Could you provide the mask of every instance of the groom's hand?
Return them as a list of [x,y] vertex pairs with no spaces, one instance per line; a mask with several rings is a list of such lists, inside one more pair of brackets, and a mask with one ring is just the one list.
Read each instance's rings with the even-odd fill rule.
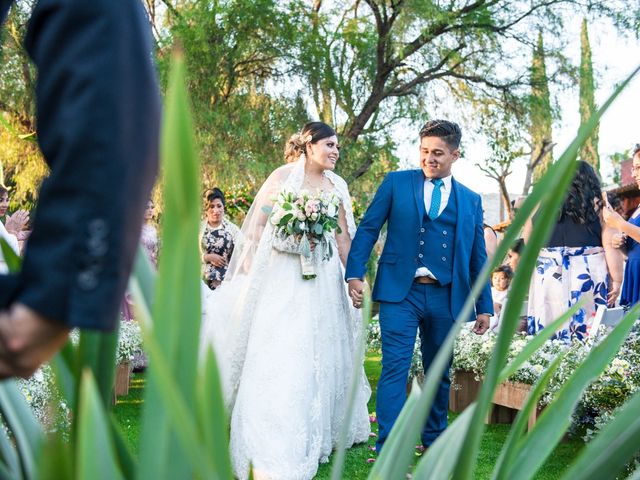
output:
[[348,291],[353,303],[354,308],[361,308],[364,296],[364,282],[359,279],[350,279],[348,282]]
[[478,314],[476,318],[475,324],[472,331],[478,335],[483,335],[488,329],[490,325],[490,316],[486,314]]

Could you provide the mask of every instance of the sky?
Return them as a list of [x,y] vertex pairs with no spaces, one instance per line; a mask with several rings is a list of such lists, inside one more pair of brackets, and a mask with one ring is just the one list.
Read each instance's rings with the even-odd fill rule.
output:
[[[600,106],[612,92],[616,84],[625,79],[640,63],[640,40],[632,37],[623,38],[607,20],[589,24],[589,33],[596,84],[596,102]],[[601,122],[599,136],[599,150],[601,162],[601,174],[605,184],[610,183],[612,169],[608,160],[609,155],[630,149],[636,143],[640,143],[640,75],[638,75],[622,93],[606,113]],[[465,156],[457,161],[453,168],[453,174],[458,180],[479,193],[492,193],[498,191],[497,183],[483,174],[475,165],[488,156],[488,150],[482,139],[476,141],[463,138]],[[578,107],[578,85],[572,91],[554,92],[561,111],[561,120],[556,122],[553,127],[553,139],[556,144],[553,155],[557,158],[575,137],[580,123]],[[580,62],[580,31],[582,16],[576,16],[575,20],[567,23],[564,36],[576,39],[570,42],[565,52],[575,66]],[[418,141],[406,134],[397,151],[404,167],[418,167]],[[526,171],[525,158],[517,164],[507,182],[510,192],[519,194],[522,190]]]

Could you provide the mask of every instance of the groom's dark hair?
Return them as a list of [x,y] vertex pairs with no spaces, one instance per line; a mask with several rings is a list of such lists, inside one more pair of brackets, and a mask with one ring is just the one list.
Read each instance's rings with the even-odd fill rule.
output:
[[439,137],[449,145],[453,149],[459,149],[462,134],[459,125],[452,121],[436,119],[436,120],[427,121],[420,131],[420,139],[427,137]]

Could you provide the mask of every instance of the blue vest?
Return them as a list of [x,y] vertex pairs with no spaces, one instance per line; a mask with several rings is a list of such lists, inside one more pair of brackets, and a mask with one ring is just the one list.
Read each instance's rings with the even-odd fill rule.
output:
[[457,215],[457,208],[455,195],[453,189],[444,210],[435,220],[431,220],[425,211],[423,219],[419,241],[419,262],[433,273],[441,285],[447,285],[451,283],[453,267],[453,257],[455,242]]

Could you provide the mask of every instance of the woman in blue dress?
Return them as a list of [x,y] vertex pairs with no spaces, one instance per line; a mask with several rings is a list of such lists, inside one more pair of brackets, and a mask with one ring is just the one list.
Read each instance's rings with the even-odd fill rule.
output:
[[[617,245],[626,249],[627,257],[627,263],[624,272],[624,278],[620,302],[621,305],[632,305],[640,301],[640,206],[634,211],[627,222],[613,209],[611,205],[607,202],[603,211],[603,217],[607,225],[621,232],[621,242]],[[640,144],[637,144],[633,152],[632,175],[640,187]]]

